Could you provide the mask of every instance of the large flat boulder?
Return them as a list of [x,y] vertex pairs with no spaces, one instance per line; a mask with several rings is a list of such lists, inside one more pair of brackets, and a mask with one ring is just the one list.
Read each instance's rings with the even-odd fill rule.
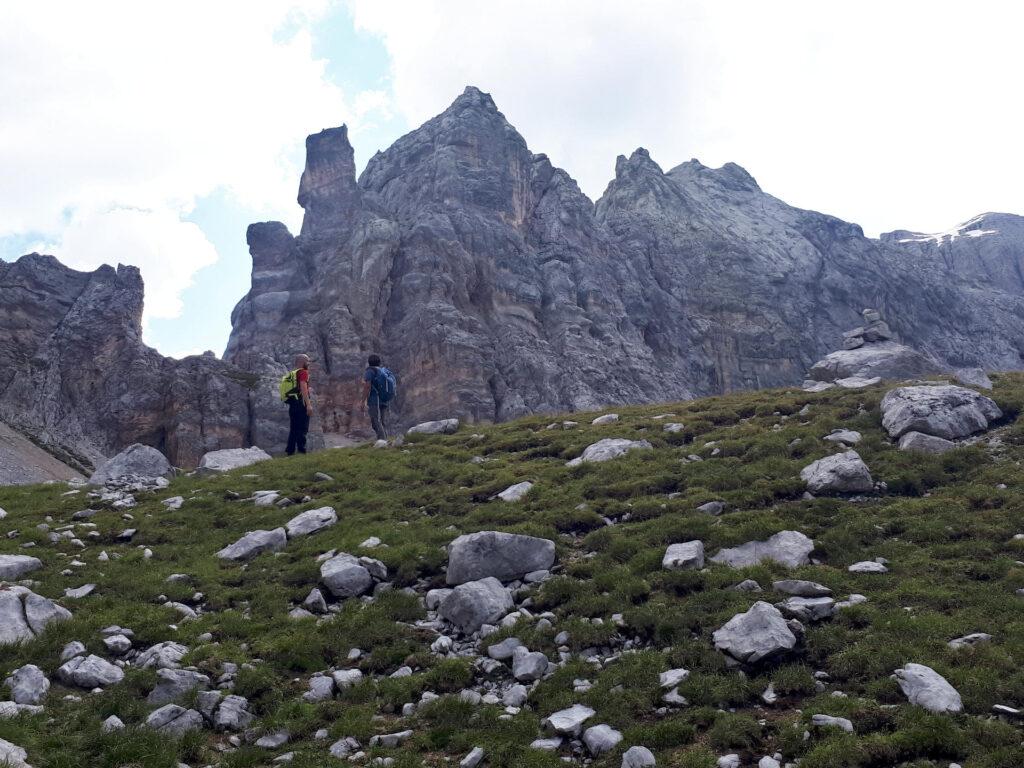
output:
[[158,449],[135,442],[99,466],[89,479],[90,485],[101,485],[133,476],[151,478],[172,476],[174,470],[164,455]]
[[749,567],[760,563],[765,560],[770,560],[789,567],[795,567],[807,564],[815,543],[804,534],[796,531],[782,531],[763,541],[752,541],[737,547],[723,549],[710,559],[714,562],[736,568]]
[[934,359],[900,343],[890,340],[865,344],[859,348],[838,350],[827,355],[812,366],[808,374],[810,379],[822,382],[834,382],[840,379],[870,379],[876,377],[889,380],[904,380],[943,372],[947,367]]
[[288,521],[285,526],[288,538],[292,538],[311,534],[336,524],[338,517],[333,507],[326,506],[324,507],[305,511]]
[[915,663],[909,663],[895,671],[894,676],[900,688],[910,702],[934,713],[960,713],[963,707],[960,695],[947,680],[930,667]]
[[88,656],[78,656],[68,661],[58,669],[56,674],[59,680],[67,685],[88,689],[119,683],[125,677],[122,669],[95,655]]
[[222,449],[205,453],[201,459],[197,470],[202,473],[215,473],[226,472],[273,458],[267,452],[256,446],[246,448]]
[[455,587],[439,606],[439,614],[466,634],[476,632],[484,624],[497,622],[514,608],[514,603],[508,590],[495,577],[487,577],[482,579],[461,584]]
[[716,648],[739,662],[752,664],[775,657],[790,651],[797,645],[797,639],[779,610],[766,602],[758,601],[748,611],[736,615],[713,633],[713,640]]
[[447,574],[447,584],[455,585],[488,577],[494,577],[502,581],[509,581],[520,578],[531,572],[550,569],[555,560],[555,543],[550,540],[524,535],[493,531],[483,531],[460,536],[449,545],[449,558]]
[[991,422],[1002,417],[1002,412],[993,400],[973,390],[953,385],[922,385],[902,387],[889,391],[881,400],[882,424],[892,438],[898,438],[909,432],[918,432],[949,440],[955,440],[987,429]]
[[29,641],[42,632],[49,623],[69,619],[72,615],[69,611],[50,600],[22,587],[0,590],[0,646]]
[[856,451],[848,450],[841,453],[828,456],[814,462],[801,470],[800,476],[812,493],[865,493],[873,490],[874,484],[869,469]]
[[455,418],[424,422],[413,426],[407,430],[407,434],[453,434],[458,431],[460,424],[459,419]]
[[251,559],[264,552],[281,550],[287,545],[287,537],[284,527],[270,530],[260,530],[248,532],[234,543],[218,551],[215,555],[221,559],[235,561],[242,561]]
[[23,555],[0,554],[0,580],[11,581],[19,579],[26,574],[38,569],[42,567],[42,562],[37,558],[31,556]]

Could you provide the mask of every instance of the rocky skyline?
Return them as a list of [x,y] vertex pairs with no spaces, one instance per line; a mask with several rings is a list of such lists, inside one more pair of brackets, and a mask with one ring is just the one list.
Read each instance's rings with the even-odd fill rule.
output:
[[253,261],[252,287],[232,313],[232,333],[222,362],[206,355],[170,361],[141,341],[142,280],[131,266],[76,273],[50,257],[31,255],[0,267],[0,420],[82,469],[134,441],[158,446],[175,464],[192,465],[205,450],[252,444],[278,450],[284,414],[276,399],[276,381],[298,350],[314,355],[318,439],[366,428],[356,402],[366,354],[378,351],[400,375],[399,424],[455,415],[469,421],[503,420],[529,413],[680,399],[735,390],[799,383],[814,362],[836,348],[867,306],[880,309],[900,340],[952,368],[1021,369],[1024,352],[1024,217],[987,213],[940,237],[900,231],[868,239],[858,226],[823,214],[794,208],[762,191],[750,174],[733,163],[714,170],[692,160],[665,172],[642,148],[617,160],[615,177],[596,204],[585,196],[570,176],[528,146],[486,93],[470,86],[447,110],[373,157],[358,179],[345,127],[310,135],[298,199],[306,214],[297,236],[277,221],[253,224],[246,235]]

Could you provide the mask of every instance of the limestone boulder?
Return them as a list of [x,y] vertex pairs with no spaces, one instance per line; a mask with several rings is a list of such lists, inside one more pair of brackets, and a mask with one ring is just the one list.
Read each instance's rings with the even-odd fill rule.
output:
[[922,385],[896,388],[888,392],[881,400],[882,424],[892,438],[898,438],[909,432],[918,432],[948,440],[959,439],[987,429],[991,422],[1002,417],[1002,412],[993,400],[971,389],[953,385]]
[[502,581],[510,581],[521,578],[531,572],[551,569],[555,559],[555,543],[550,540],[531,536],[495,531],[483,531],[457,537],[449,546],[449,559],[446,580],[449,585],[455,585],[492,576]]

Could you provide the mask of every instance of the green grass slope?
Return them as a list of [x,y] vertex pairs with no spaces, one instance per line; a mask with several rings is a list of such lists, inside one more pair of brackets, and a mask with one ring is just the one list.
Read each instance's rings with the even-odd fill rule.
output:
[[[1024,706],[1024,575],[1024,497],[1024,429],[1015,420],[1024,402],[1024,375],[1002,375],[992,394],[1007,418],[977,443],[939,457],[899,452],[881,429],[878,404],[887,387],[810,394],[791,390],[760,391],[675,404],[621,408],[619,423],[592,427],[593,414],[575,414],[576,429],[545,429],[552,417],[533,417],[505,424],[464,428],[453,436],[414,436],[398,449],[339,449],[264,463],[215,478],[177,478],[165,492],[140,495],[130,519],[60,485],[0,488],[1,523],[0,553],[36,555],[45,567],[29,576],[44,597],[63,598],[64,589],[95,582],[96,593],[80,600],[60,599],[75,615],[26,645],[0,648],[0,679],[24,663],[36,663],[53,679],[63,644],[76,639],[108,659],[99,630],[114,623],[134,630],[137,649],[171,638],[192,649],[185,660],[217,680],[226,661],[241,665],[233,691],[250,700],[259,734],[286,727],[291,741],[276,751],[228,743],[228,735],[202,730],[175,741],[141,727],[155,673],[129,667],[124,681],[98,694],[52,686],[42,714],[0,720],[0,737],[24,747],[34,768],[221,766],[263,766],[287,751],[300,768],[347,764],[328,755],[330,744],[349,735],[359,740],[370,757],[391,756],[398,767],[455,765],[474,746],[484,747],[487,766],[515,768],[562,766],[562,754],[529,749],[544,716],[578,702],[598,711],[589,724],[608,723],[625,734],[619,749],[593,763],[618,768],[624,748],[641,744],[656,752],[659,766],[713,767],[717,756],[736,751],[748,766],[777,751],[806,768],[908,765],[1001,768],[1024,765],[1021,727],[992,717],[992,705]],[[479,677],[469,659],[441,658],[428,649],[433,635],[415,624],[427,614],[419,598],[400,589],[444,586],[445,547],[457,534],[495,528],[550,538],[558,544],[555,573],[533,596],[532,614],[554,613],[551,629],[525,621],[500,631],[559,661],[554,634],[567,630],[572,654],[555,673],[536,684],[521,712],[460,701],[456,694]],[[802,656],[745,674],[729,668],[710,640],[712,631],[759,599],[781,601],[770,582],[785,576],[822,582],[840,598],[859,592],[869,601],[808,627]],[[737,570],[710,563],[703,571],[666,572],[660,562],[669,543],[701,539],[708,553],[789,528],[814,538],[817,564],[790,570],[772,564]],[[319,581],[318,555],[332,549],[380,558],[395,588],[370,601],[348,600],[330,620],[291,620],[287,614]],[[804,498],[799,469],[837,449],[821,438],[837,426],[862,432],[858,452],[888,491],[860,499]],[[300,510],[334,506],[339,523],[244,565],[221,562],[213,554],[249,530],[281,526]],[[908,704],[889,675],[906,662],[928,664],[947,678],[964,697],[962,715],[933,715]],[[602,437],[645,438],[655,447],[604,463],[567,468],[565,462]],[[315,671],[359,667],[365,681],[324,703],[300,699]],[[85,548],[49,541],[42,523],[58,528],[87,505],[99,510]],[[690,705],[663,713],[657,673],[676,666],[692,670],[680,689]],[[260,489],[274,489],[303,502],[281,510],[236,500]],[[402,749],[367,749],[371,735],[413,729]],[[850,718],[855,734],[810,726],[816,712]],[[492,499],[494,494],[523,479],[536,484],[517,504]],[[992,642],[955,652],[948,640],[978,630],[993,635]],[[887,557],[888,574],[852,575],[849,563]],[[578,653],[592,647],[620,650],[628,640],[631,649],[601,666]],[[401,708],[427,690],[441,697],[404,718]],[[160,597],[197,607],[199,618],[183,621]],[[99,724],[113,713],[127,724],[126,730],[102,735]],[[758,595],[728,589],[747,577],[766,588]],[[695,510],[712,499],[727,504],[719,518]],[[654,416],[666,413],[686,428],[671,435]],[[159,501],[178,494],[187,500],[179,511],[168,511]],[[388,546],[362,551],[359,544],[373,535]],[[760,696],[771,683],[780,699],[769,707]],[[132,542],[116,540],[125,527],[138,528]],[[414,669],[411,677],[388,677],[403,664]],[[573,693],[577,678],[594,683],[587,692]],[[171,573],[189,574],[188,582],[166,583]],[[362,659],[348,661],[350,648],[363,649]],[[812,673],[828,673],[822,692]]]

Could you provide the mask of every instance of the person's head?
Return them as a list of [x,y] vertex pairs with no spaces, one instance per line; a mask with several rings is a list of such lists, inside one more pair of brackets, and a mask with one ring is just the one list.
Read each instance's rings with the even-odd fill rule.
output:
[[380,356],[376,354],[371,354],[368,358],[368,365],[371,367],[380,367],[382,362]]
[[294,364],[296,369],[308,369],[311,362],[309,356],[304,354],[300,354],[295,357]]

